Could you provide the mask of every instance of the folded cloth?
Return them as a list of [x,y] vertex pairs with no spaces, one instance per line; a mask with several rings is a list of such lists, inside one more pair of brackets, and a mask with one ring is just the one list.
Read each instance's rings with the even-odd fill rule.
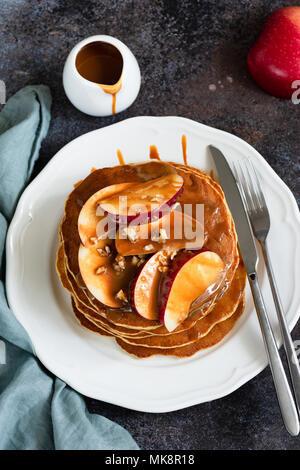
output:
[[50,119],[51,96],[48,86],[27,86],[10,98],[0,114],[0,449],[22,449],[41,450],[58,449],[135,450],[139,448],[129,433],[120,426],[101,416],[89,413],[86,408],[84,399],[62,381],[47,371],[35,356],[28,335],[11,312],[6,301],[4,279],[4,252],[5,240],[8,224],[13,214],[19,195],[30,177],[41,143],[48,130]]

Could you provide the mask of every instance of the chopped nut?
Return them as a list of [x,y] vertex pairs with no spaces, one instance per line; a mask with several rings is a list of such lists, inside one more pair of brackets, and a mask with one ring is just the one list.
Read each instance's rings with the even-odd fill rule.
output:
[[120,271],[122,270],[120,266],[118,265],[120,264],[114,263],[113,264],[113,268],[114,270],[119,272]]
[[121,271],[125,270],[126,266],[126,260],[124,256],[118,255],[117,255],[115,259],[115,262],[113,263],[113,267],[115,271]]
[[137,239],[138,238],[136,229],[132,227],[125,227],[123,230],[122,234],[125,236],[132,242],[136,241]]
[[123,270],[124,270],[126,266],[126,261],[124,256],[118,255],[117,255],[115,259],[116,263],[118,264],[122,271]]
[[160,265],[165,266],[169,265],[168,264],[168,257],[165,252],[162,252],[159,256],[158,260],[160,264]]
[[137,265],[139,262],[139,258],[137,256],[133,256],[131,262],[133,265]]
[[99,275],[105,273],[107,269],[105,266],[101,266],[96,270],[96,274]]
[[154,249],[154,246],[151,244],[146,245],[144,248],[146,251],[150,251],[150,250]]
[[108,253],[104,250],[101,248],[97,249],[97,250],[100,256],[105,257],[109,256],[108,255]]
[[164,240],[168,239],[168,236],[166,231],[163,227],[161,230],[160,228],[160,237],[163,241]]
[[115,297],[123,302],[128,302],[128,300],[123,290],[121,289],[116,295]]
[[166,230],[163,228],[162,228],[158,231],[160,232],[154,231],[151,235],[151,240],[155,242],[159,242],[161,243],[168,239],[168,236]]
[[145,258],[144,255],[138,255],[138,259],[137,266],[138,267],[145,262]]
[[160,272],[167,272],[168,271],[168,267],[166,266],[159,266],[158,269]]
[[152,234],[151,235],[151,240],[154,242],[158,242],[160,239],[159,231],[158,233],[157,231]]
[[91,237],[90,240],[91,243],[96,244],[98,240],[97,237]]
[[105,250],[108,256],[111,252],[111,250],[109,245],[106,245],[105,248]]

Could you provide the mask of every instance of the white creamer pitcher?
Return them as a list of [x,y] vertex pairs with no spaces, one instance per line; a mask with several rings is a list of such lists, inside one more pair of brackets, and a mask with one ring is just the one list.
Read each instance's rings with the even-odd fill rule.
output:
[[71,102],[76,108],[85,113],[94,116],[106,116],[121,112],[127,108],[133,103],[137,96],[140,88],[141,78],[140,70],[137,61],[132,53],[126,45],[117,39],[106,35],[96,35],[85,39],[76,45],[70,53],[65,63],[63,74],[63,85],[67,96]]

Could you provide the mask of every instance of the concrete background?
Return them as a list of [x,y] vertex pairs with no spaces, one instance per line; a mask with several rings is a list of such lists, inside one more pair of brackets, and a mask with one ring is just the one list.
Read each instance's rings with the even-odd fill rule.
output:
[[[2,0],[0,4],[0,80],[5,80],[8,98],[24,85],[42,83],[50,86],[53,97],[52,119],[49,133],[42,146],[40,157],[35,169],[35,176],[61,147],[81,134],[133,116],[146,115],[180,115],[230,132],[244,139],[259,151],[291,189],[300,203],[299,166],[300,137],[299,126],[300,106],[270,96],[257,88],[248,75],[245,63],[246,56],[268,14],[281,6],[297,5],[298,1],[194,0],[88,0],[84,1],[65,0]],[[142,449],[300,449],[299,438],[291,438],[283,428],[268,367],[263,373],[226,398],[167,414],[150,414],[135,412],[87,398],[88,410],[103,415],[119,423],[131,432]],[[61,79],[64,61],[71,48],[84,37],[97,33],[115,35],[130,47],[140,64],[142,75],[142,86],[137,101],[126,111],[110,118],[93,118],[80,113],[69,103],[63,91]],[[300,339],[300,326],[294,329],[294,339]],[[208,89],[211,84],[217,85],[215,92]]]

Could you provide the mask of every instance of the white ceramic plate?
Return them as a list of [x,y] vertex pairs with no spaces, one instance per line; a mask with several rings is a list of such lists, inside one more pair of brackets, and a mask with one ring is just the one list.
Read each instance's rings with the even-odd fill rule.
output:
[[[299,251],[300,247],[300,219],[296,203],[290,191],[261,156],[247,143],[228,133],[180,117],[137,117],[81,136],[62,148],[24,192],[20,200],[7,236],[7,292],[10,305],[17,318],[28,332],[37,355],[46,367],[76,390],[87,396],[136,410],[151,412],[166,412],[222,397],[230,393],[259,373],[266,366],[267,362],[258,322],[248,289],[246,299],[246,311],[228,336],[214,348],[199,353],[191,358],[181,359],[158,356],[147,359],[135,359],[121,350],[111,338],[102,337],[87,331],[78,324],[71,311],[70,297],[61,286],[55,271],[55,257],[58,244],[58,228],[63,212],[65,199],[73,188],[73,183],[85,177],[93,167],[98,168],[117,165],[116,149],[120,148],[127,163],[143,161],[148,158],[150,145],[155,143],[163,160],[182,162],[181,137],[184,133],[187,137],[188,164],[207,171],[213,167],[206,148],[209,143],[221,148],[230,161],[246,157],[251,159],[261,178],[272,221],[269,243],[273,264],[289,326],[293,328],[299,316],[300,292],[295,283],[300,277]],[[274,330],[279,339],[279,329],[264,268],[261,262],[259,271],[263,292]]]

